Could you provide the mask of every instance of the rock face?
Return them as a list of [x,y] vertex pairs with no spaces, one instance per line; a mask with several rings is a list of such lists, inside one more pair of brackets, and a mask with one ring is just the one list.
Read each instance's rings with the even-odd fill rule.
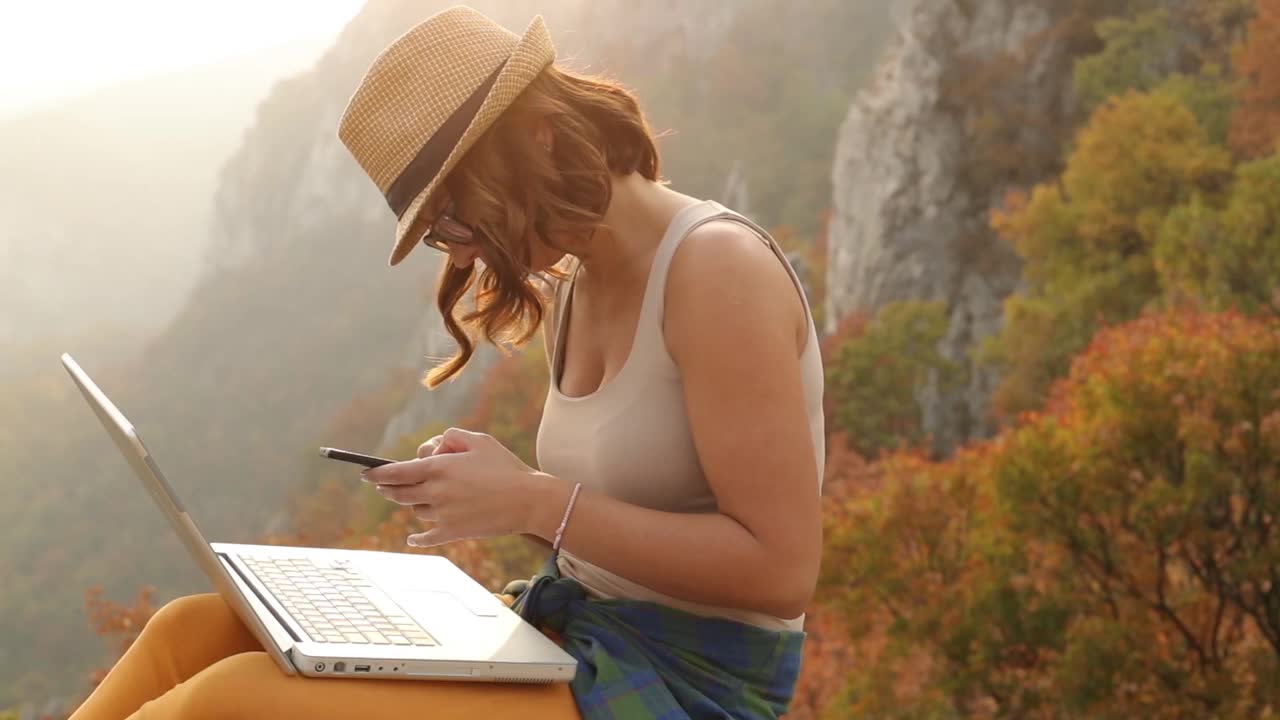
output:
[[724,45],[734,18],[743,12],[742,3],[692,3],[681,0],[655,0],[645,3],[636,3],[631,0],[592,0],[581,5],[572,21],[573,31],[565,33],[557,45],[571,51],[583,51],[588,64],[599,64],[602,58],[607,58],[610,72],[640,71],[639,65],[624,67],[630,63],[645,63],[648,73],[669,67],[677,57],[701,65]]
[[[937,452],[945,454],[962,442],[990,434],[989,399],[997,378],[969,357],[975,344],[1001,327],[1002,302],[1019,284],[1020,263],[1015,253],[988,228],[989,213],[1009,187],[1039,181],[1056,167],[1058,138],[1029,126],[1005,128],[1001,142],[1026,163],[1011,173],[974,173],[987,159],[973,150],[982,145],[975,135],[982,113],[997,101],[1000,117],[1060,118],[1070,114],[1071,55],[1066,43],[1051,31],[1069,9],[1054,0],[914,0],[897,6],[898,37],[871,86],[856,98],[839,132],[833,171],[834,209],[830,231],[827,322],[829,331],[848,313],[859,310],[873,312],[891,301],[940,300],[946,303],[950,322],[941,350],[967,370],[963,386],[944,392],[928,387],[921,394],[924,423]],[[999,76],[998,98],[970,104],[957,99],[956,89],[982,69],[1001,63],[1017,69]]]

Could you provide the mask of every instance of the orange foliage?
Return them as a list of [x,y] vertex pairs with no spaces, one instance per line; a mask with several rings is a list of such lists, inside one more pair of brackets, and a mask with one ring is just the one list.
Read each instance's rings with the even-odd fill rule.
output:
[[[793,720],[818,720],[838,698],[855,661],[855,654],[868,640],[863,636],[855,646],[852,634],[838,606],[820,592],[807,612],[805,626],[806,638],[801,673],[787,717]],[[882,475],[878,465],[869,463],[854,450],[842,433],[836,432],[828,440],[828,450],[823,488],[825,515],[829,524],[837,524],[847,520],[848,499],[854,495],[867,495],[879,489]]]
[[942,464],[895,453],[868,467],[860,458],[832,453],[822,599],[842,609],[853,654],[844,693],[829,717],[1028,717],[1257,718],[1280,708],[1280,624],[1271,610],[1275,561],[1280,551],[1273,529],[1280,492],[1280,319],[1184,310],[1149,315],[1099,332],[1056,385],[1044,411],[1021,413],[1016,426]]
[[487,371],[487,375],[480,387],[479,395],[473,410],[458,423],[459,427],[492,435],[528,464],[535,464],[535,441],[548,388],[549,380],[545,353],[540,338],[532,341],[517,352],[502,358]]
[[1257,0],[1257,15],[1249,22],[1246,42],[1235,56],[1235,73],[1243,80],[1237,91],[1237,104],[1231,118],[1229,138],[1232,149],[1239,155],[1246,158],[1255,158],[1269,155],[1276,150],[1276,143],[1280,136],[1280,0]]
[[[156,609],[153,603],[155,589],[150,586],[142,587],[131,606],[118,604],[103,597],[103,589],[98,585],[87,590],[85,596],[85,608],[90,623],[97,635],[107,640],[115,655],[112,664],[132,645]],[[92,671],[90,675],[90,687],[96,687],[105,677],[110,667]]]
[[1166,216],[1194,200],[1216,201],[1232,180],[1231,160],[1226,150],[1214,144],[1189,109],[1171,93],[1127,93],[1104,102],[1080,131],[1060,181],[1040,184],[1029,193],[1008,193],[1005,207],[991,214],[992,227],[1014,246],[1023,259],[1024,290],[1004,300],[1004,328],[985,343],[982,354],[1004,372],[992,401],[998,417],[1004,421],[1022,411],[1039,407],[1052,381],[1065,375],[1071,359],[1103,324],[1128,321],[1161,300],[1163,290],[1153,257]]
[[818,720],[839,695],[854,659],[848,631],[838,612],[817,604],[806,614],[805,628],[806,635],[801,673],[787,716],[788,720]]

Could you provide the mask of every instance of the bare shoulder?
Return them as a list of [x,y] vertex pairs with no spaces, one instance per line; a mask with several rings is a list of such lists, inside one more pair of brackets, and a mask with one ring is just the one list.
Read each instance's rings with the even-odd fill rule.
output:
[[670,349],[675,359],[682,350],[707,349],[704,344],[717,338],[723,342],[745,344],[783,341],[805,336],[805,314],[796,288],[786,268],[770,246],[748,226],[729,220],[713,220],[697,227],[681,242],[672,259],[666,283],[664,325]]

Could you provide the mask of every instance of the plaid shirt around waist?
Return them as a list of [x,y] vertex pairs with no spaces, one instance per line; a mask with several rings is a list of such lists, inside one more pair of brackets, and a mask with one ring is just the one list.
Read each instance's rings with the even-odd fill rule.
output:
[[559,634],[565,650],[580,663],[571,688],[583,720],[703,720],[720,719],[749,720],[779,718],[787,711],[799,675],[805,633],[770,630],[727,619],[704,617],[649,601],[589,599],[586,589],[574,579],[560,577],[554,556],[521,593],[514,607],[528,622]]

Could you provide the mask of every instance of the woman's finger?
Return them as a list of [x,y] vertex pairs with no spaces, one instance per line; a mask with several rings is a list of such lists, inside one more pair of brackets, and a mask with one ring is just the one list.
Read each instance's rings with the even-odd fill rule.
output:
[[438,514],[434,507],[430,504],[420,503],[412,506],[413,513],[419,519],[426,522],[438,522]]
[[416,547],[428,548],[446,544],[449,540],[448,536],[439,528],[433,528],[424,532],[409,535],[406,541],[408,545]]
[[458,428],[450,427],[441,436],[441,448],[448,452],[463,452],[474,449],[491,439],[488,435]]
[[437,455],[393,463],[364,471],[361,476],[365,481],[380,485],[408,485],[419,484],[438,476],[449,465],[451,458],[447,455]]
[[442,435],[436,435],[420,445],[417,450],[417,457],[420,458],[428,457],[435,454],[438,450],[441,444],[442,439]]
[[419,483],[410,485],[379,485],[375,486],[378,492],[387,499],[402,505],[433,504],[438,498],[432,483]]

